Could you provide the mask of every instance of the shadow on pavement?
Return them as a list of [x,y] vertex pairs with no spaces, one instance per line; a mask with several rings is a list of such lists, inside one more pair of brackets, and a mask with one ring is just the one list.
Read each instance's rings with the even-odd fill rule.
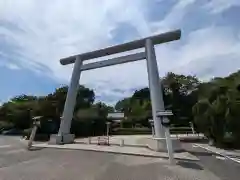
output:
[[192,151],[186,151],[188,152],[195,156],[212,156],[212,153],[208,152],[204,152]]
[[185,161],[178,161],[177,165],[181,166],[181,167],[193,169],[198,170],[203,170],[203,168],[199,165],[197,163]]
[[46,147],[32,147],[27,150],[31,151],[36,151],[44,149]]
[[202,139],[204,138],[200,139],[186,139],[188,138],[185,139],[184,138],[180,139],[181,142],[188,143],[208,143],[208,140],[206,139]]

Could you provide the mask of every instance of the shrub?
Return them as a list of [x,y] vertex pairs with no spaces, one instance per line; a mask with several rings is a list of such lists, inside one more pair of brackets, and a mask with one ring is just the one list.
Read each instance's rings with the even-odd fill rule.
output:
[[[50,134],[44,133],[39,133],[39,129],[38,129],[34,139],[34,141],[48,141],[50,138]],[[23,135],[24,138],[25,136],[27,140],[29,140],[32,130],[32,128],[28,128],[30,129],[26,129],[24,130],[22,135]]]
[[121,121],[121,126],[124,128],[132,128],[133,124],[133,121],[128,119],[124,120]]
[[90,136],[103,135],[106,131],[106,122],[104,118],[93,118],[89,119],[80,119],[82,120],[77,119],[73,119],[71,127],[71,133],[75,134],[77,136],[85,136],[83,137]]
[[151,134],[151,129],[147,128],[115,128],[117,129],[113,129],[112,134],[115,135],[128,135],[143,134]]
[[0,121],[0,129],[4,129],[7,130],[13,128],[14,126],[12,123],[4,121]]

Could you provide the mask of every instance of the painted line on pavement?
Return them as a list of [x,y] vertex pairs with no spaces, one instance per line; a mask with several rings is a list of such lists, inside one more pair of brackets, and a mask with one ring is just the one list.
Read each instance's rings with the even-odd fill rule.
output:
[[225,160],[226,160],[226,158],[222,156],[215,156],[216,159]]
[[211,152],[219,155],[231,160],[235,162],[240,164],[240,160],[238,160],[235,158],[233,158],[223,154],[216,151],[214,151],[206,147],[202,146],[198,144],[195,144],[193,145],[204,149]]

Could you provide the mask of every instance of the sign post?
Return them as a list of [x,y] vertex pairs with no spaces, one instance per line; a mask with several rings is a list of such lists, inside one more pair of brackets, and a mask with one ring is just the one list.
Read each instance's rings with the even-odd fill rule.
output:
[[106,133],[107,137],[109,137],[110,125],[111,123],[110,122],[106,122],[107,128],[107,132]]
[[150,120],[149,121],[149,122],[151,126],[152,133],[152,137],[156,136],[155,135],[154,123],[152,119]]
[[166,117],[173,115],[172,111],[158,111],[157,114],[158,118],[159,116],[161,120],[161,124],[163,125],[165,132],[166,143],[168,151],[169,160],[170,164],[175,164],[174,156],[173,151],[172,143],[169,129],[170,125],[170,120]]

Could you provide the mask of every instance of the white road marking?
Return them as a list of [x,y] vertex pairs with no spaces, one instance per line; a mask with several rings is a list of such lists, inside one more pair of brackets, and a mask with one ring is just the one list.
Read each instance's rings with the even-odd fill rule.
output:
[[221,156],[214,156],[217,158],[215,159],[226,160],[226,158]]
[[236,162],[240,163],[240,158],[233,158]]
[[238,158],[234,158],[220,153],[216,151],[214,151],[206,147],[202,146],[198,144],[194,144],[197,146],[211,152],[225,157],[226,158],[238,163],[240,163],[240,159]]

